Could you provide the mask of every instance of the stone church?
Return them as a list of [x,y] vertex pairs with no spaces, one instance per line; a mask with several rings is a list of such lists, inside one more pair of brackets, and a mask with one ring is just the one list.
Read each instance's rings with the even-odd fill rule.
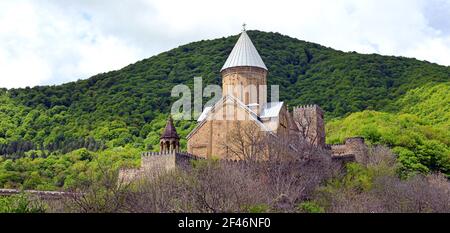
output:
[[188,152],[204,158],[216,157],[221,158],[231,158],[225,147],[229,132],[236,128],[238,124],[249,123],[266,133],[274,135],[294,135],[303,134],[310,143],[321,147],[325,147],[324,113],[318,105],[295,107],[291,112],[284,102],[268,102],[267,87],[267,80],[269,71],[248,35],[244,29],[221,71],[222,81],[222,98],[213,106],[205,108],[199,118],[197,127],[187,136],[188,142]]
[[325,138],[324,112],[318,105],[310,105],[294,107],[291,112],[285,102],[268,102],[267,87],[267,80],[269,71],[245,30],[243,30],[232,51],[221,70],[222,82],[222,98],[213,105],[204,109],[197,121],[197,125],[187,137],[187,152],[180,152],[180,138],[170,116],[160,139],[160,152],[147,152],[142,154],[141,161],[141,167],[137,169],[122,169],[118,175],[122,179],[130,181],[161,169],[168,171],[180,167],[186,166],[190,160],[216,158],[235,161],[240,159],[231,157],[225,145],[229,139],[230,133],[236,130],[240,124],[247,123],[259,131],[277,138],[300,138],[311,145],[331,151],[332,159],[340,163],[351,161],[361,161],[367,148],[363,138],[350,138],[340,145],[327,145]]

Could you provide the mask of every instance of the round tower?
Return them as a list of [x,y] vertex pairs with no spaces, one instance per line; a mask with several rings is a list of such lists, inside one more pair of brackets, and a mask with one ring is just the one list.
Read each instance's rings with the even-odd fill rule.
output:
[[263,105],[267,103],[267,78],[268,70],[251,40],[244,29],[241,34],[240,37],[224,65],[221,71],[223,86],[223,96],[231,95],[242,101],[246,105],[252,105],[255,111],[259,113],[259,111]]
[[160,138],[160,152],[163,153],[170,153],[179,152],[180,150],[180,144],[179,142],[180,138],[173,123],[173,119],[172,119],[171,115],[167,121],[167,123],[164,131]]

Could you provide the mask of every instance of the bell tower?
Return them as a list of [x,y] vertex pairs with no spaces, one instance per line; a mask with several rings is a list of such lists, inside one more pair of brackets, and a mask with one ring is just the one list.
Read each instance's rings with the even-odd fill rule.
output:
[[169,153],[180,152],[180,144],[179,142],[180,138],[176,131],[176,129],[173,123],[173,119],[170,115],[167,121],[167,123],[164,131],[160,138],[160,152],[165,153]]
[[261,107],[267,103],[267,78],[268,70],[259,54],[248,35],[244,23],[244,28],[239,38],[227,60],[221,70],[222,82],[223,96],[231,95],[238,99],[248,106],[259,115]]

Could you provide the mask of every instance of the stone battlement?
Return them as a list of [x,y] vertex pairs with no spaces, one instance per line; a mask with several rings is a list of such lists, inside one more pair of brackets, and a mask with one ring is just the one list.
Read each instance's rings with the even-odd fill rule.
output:
[[[195,160],[205,160],[206,158],[197,156],[193,154],[184,152],[172,152],[168,153],[162,152],[145,152],[141,154],[141,164],[140,168],[122,169],[119,172],[119,182],[128,183],[144,178],[155,177],[162,173],[173,171],[177,169],[188,169],[191,165],[190,161]],[[334,145],[326,145],[327,150],[328,149],[332,151],[332,162],[341,166],[349,162],[355,162],[365,146],[363,138],[351,138],[346,140],[346,144]],[[221,161],[232,165],[245,166],[249,164],[248,161],[236,159],[222,159]]]
[[166,172],[172,171],[178,168],[185,168],[189,166],[191,160],[198,160],[205,159],[189,153],[181,152],[145,152],[141,154],[141,164],[140,168],[127,168],[119,170],[119,181],[127,183],[136,180],[146,177],[151,176],[155,176],[161,173]]
[[323,110],[316,104],[310,104],[308,105],[302,105],[296,106],[293,108],[294,110],[297,109],[316,109],[316,108],[320,110]]
[[178,157],[182,157],[194,159],[204,159],[200,157],[186,152],[143,152],[141,155],[141,157],[149,157],[162,156],[175,155]]
[[161,152],[144,152],[140,155],[143,157],[150,156],[163,156],[168,154],[169,153]]

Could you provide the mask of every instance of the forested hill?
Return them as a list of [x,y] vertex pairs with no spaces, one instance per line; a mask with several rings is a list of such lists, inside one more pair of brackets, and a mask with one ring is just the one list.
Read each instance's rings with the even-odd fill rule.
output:
[[[88,79],[57,86],[45,86],[21,89],[0,89],[0,187],[16,187],[46,189],[67,188],[86,181],[89,172],[95,172],[98,167],[98,159],[116,168],[126,163],[136,165],[140,150],[158,150],[159,135],[164,125],[171,103],[176,100],[170,97],[171,89],[177,84],[187,84],[192,86],[194,77],[203,77],[205,84],[221,84],[220,70],[238,37],[231,37],[191,43],[128,66],[120,70],[97,75]],[[450,128],[449,124],[450,68],[412,59],[342,52],[275,33],[248,31],[269,70],[269,84],[280,84],[281,99],[291,105],[318,104],[326,111],[329,142],[336,143],[350,136],[365,136],[369,143],[384,144],[391,146],[399,156],[403,173],[415,172],[440,171],[450,175]],[[182,137],[186,136],[195,125],[195,121],[178,121],[175,126]],[[182,147],[187,142],[183,138]]]
[[[99,140],[112,140],[115,136],[98,135],[102,128],[124,128],[129,141],[134,141],[132,137],[145,138],[148,132],[142,129],[145,124],[151,122],[160,113],[168,113],[170,104],[175,100],[169,97],[173,85],[182,83],[191,85],[194,77],[203,77],[205,84],[221,84],[219,71],[237,39],[237,35],[225,38],[191,43],[128,66],[118,71],[100,74],[88,79],[57,86],[47,86],[22,89],[11,89],[7,96],[15,107],[23,106],[23,111],[6,113],[12,118],[18,114],[22,118],[12,119],[10,127],[28,126],[12,139],[20,138],[42,144],[74,138],[91,136]],[[276,33],[250,31],[249,34],[269,69],[269,84],[280,84],[281,98],[291,106],[306,104],[318,104],[326,111],[328,118],[343,116],[348,113],[366,110],[384,110],[409,90],[414,89],[431,82],[449,82],[450,68],[412,59],[374,55],[363,55],[355,53],[346,53],[296,39]],[[0,141],[10,141],[11,137],[5,130],[6,118],[4,118],[0,130]],[[395,106],[388,110],[396,111]],[[42,121],[43,116],[50,118]]]
[[[38,144],[59,144],[68,140],[76,140],[90,136],[98,140],[109,141],[121,138],[117,145],[135,142],[137,138],[145,138],[149,132],[144,126],[153,120],[161,113],[167,114],[171,103],[175,100],[170,95],[172,87],[181,83],[192,85],[194,77],[203,77],[205,84],[220,84],[221,80],[219,72],[238,37],[233,36],[225,38],[191,43],[128,66],[120,70],[97,75],[88,79],[57,86],[48,86],[9,90],[9,94],[5,96],[19,111],[7,111],[0,128],[0,143],[21,139]],[[268,80],[270,84],[280,84],[281,99],[287,102],[290,106],[306,104],[318,104],[326,111],[328,118],[343,116],[348,113],[366,110],[384,110],[409,90],[414,89],[430,82],[449,82],[450,68],[412,59],[374,55],[363,55],[355,53],[346,53],[296,39],[276,33],[249,31],[250,36],[270,71]],[[115,129],[122,129],[118,132],[109,132]],[[390,107],[392,112],[397,107]],[[8,129],[15,129],[8,134]]]
[[[281,84],[281,98],[291,105],[318,103],[331,117],[342,116],[347,113],[370,109],[379,110],[408,91],[430,82],[449,81],[450,68],[412,59],[374,55],[363,55],[355,53],[346,53],[278,34],[255,31],[250,31],[249,34],[269,69],[269,84]],[[101,74],[88,79],[59,86],[36,87],[31,89],[18,89],[10,90],[11,96],[22,104],[34,108],[40,105],[47,109],[59,106],[68,107],[76,114],[99,113],[101,118],[111,118],[127,116],[126,123],[136,123],[151,120],[155,111],[167,112],[171,103],[170,91],[173,86],[181,83],[190,84],[195,76],[203,77],[207,84],[212,83],[221,84],[219,71],[237,39],[237,35],[226,38],[191,43],[128,66],[122,70]]]

